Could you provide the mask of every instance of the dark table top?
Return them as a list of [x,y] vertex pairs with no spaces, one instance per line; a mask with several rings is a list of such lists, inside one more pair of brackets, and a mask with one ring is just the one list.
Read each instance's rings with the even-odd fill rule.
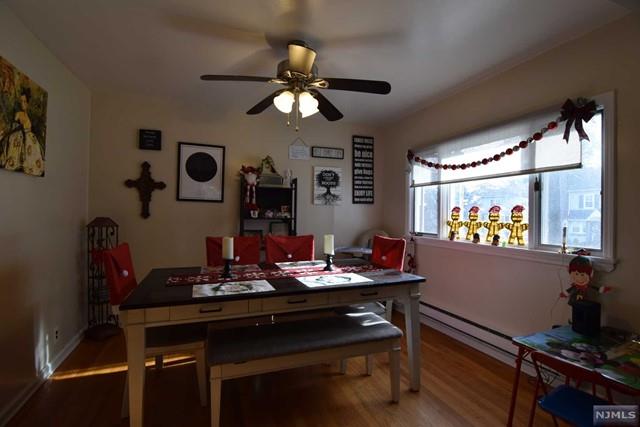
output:
[[[166,282],[169,276],[177,274],[200,274],[200,267],[187,267],[185,268],[167,268],[153,269],[139,284],[119,307],[120,310],[127,310],[179,305],[197,304],[237,300],[255,299],[267,297],[319,293],[361,288],[384,285],[394,285],[425,282],[424,277],[392,270],[384,270],[364,272],[358,274],[372,280],[373,282],[354,284],[309,288],[294,278],[281,278],[267,280],[276,290],[265,292],[260,292],[192,298],[192,285],[181,285],[167,286]],[[354,260],[336,260],[335,265],[360,265],[368,263],[360,259]],[[262,268],[274,268],[263,263]]]

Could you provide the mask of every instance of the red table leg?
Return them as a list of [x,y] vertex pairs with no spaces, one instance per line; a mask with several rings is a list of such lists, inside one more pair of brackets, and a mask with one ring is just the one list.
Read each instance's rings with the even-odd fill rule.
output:
[[516,360],[515,372],[515,376],[513,386],[510,406],[508,419],[507,423],[507,427],[511,427],[513,423],[513,419],[514,415],[518,389],[521,371],[521,367],[523,358],[531,352],[524,347],[518,345],[518,354]]

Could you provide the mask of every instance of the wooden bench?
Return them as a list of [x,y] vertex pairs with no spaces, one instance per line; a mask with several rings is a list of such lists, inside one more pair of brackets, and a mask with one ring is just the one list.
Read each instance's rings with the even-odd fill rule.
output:
[[256,326],[225,329],[209,328],[207,345],[207,358],[210,369],[211,399],[211,426],[218,427],[220,422],[221,384],[223,380],[311,365],[365,355],[384,352],[389,352],[390,366],[391,400],[398,403],[399,397],[400,371],[400,341],[402,331],[381,317],[372,313],[360,313],[362,314],[327,317]]

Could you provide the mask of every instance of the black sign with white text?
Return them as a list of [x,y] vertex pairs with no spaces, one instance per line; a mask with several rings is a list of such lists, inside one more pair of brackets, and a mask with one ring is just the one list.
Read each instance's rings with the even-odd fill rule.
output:
[[352,140],[353,146],[353,204],[374,204],[374,140],[372,137],[360,136],[353,136]]

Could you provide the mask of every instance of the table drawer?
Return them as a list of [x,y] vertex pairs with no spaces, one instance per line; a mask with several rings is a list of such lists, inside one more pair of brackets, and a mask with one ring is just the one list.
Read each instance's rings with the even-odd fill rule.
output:
[[171,307],[170,316],[171,320],[178,320],[202,318],[225,316],[243,314],[249,312],[249,304],[247,300],[243,301],[232,301],[217,303],[197,304]]
[[263,311],[282,310],[295,310],[306,309],[318,306],[322,306],[327,304],[329,299],[327,294],[312,294],[310,295],[303,295],[282,297],[266,298],[262,300],[262,307]]
[[336,292],[332,297],[332,301],[342,304],[347,304],[356,303],[364,301],[381,300],[397,297],[397,290],[383,287],[373,287],[369,288],[339,292]]

